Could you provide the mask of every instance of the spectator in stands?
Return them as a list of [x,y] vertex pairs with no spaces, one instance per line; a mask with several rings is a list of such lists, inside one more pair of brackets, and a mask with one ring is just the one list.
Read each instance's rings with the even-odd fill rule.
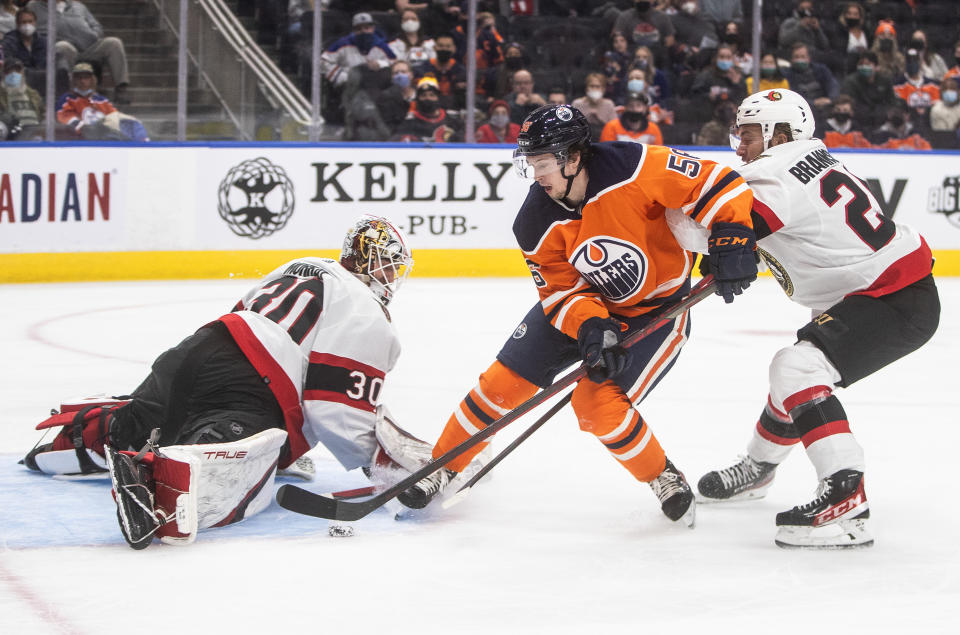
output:
[[137,119],[121,114],[106,97],[96,92],[97,81],[92,65],[86,62],[79,62],[71,70],[71,90],[59,97],[56,106],[56,117],[63,130],[69,131],[66,136],[88,140],[120,140],[149,141],[146,131]]
[[705,61],[704,56],[709,56],[719,43],[718,35],[714,24],[708,21],[701,13],[699,0],[675,0],[674,4],[677,11],[669,16],[674,27],[676,44],[672,56],[683,55]]
[[[654,104],[666,104],[672,97],[672,88],[666,73],[656,67],[653,53],[649,47],[641,46],[634,53],[634,61],[630,70],[638,69],[642,72],[646,87],[633,87],[625,86],[627,92],[644,92]],[[630,79],[628,70],[628,84]]]
[[887,148],[908,149],[931,149],[929,142],[920,135],[911,121],[906,104],[899,100],[887,109],[885,123],[870,134],[870,141],[875,145]]
[[714,24],[718,31],[720,26],[732,21],[742,25],[744,18],[742,0],[701,0],[701,10],[705,18],[709,21]]
[[698,73],[695,78],[691,90],[692,96],[697,100],[694,104],[694,109],[704,118],[711,116],[716,105],[722,101],[731,101],[738,104],[746,95],[746,87],[742,71],[735,65],[733,48],[726,44],[720,44],[713,58],[712,64]]
[[831,65],[834,70],[845,75],[855,70],[860,53],[869,49],[870,44],[867,37],[865,10],[859,2],[847,2],[842,6],[839,17],[831,37],[832,49],[834,53],[844,53],[842,59]]
[[657,9],[653,8],[654,3],[647,0],[635,0],[632,8],[622,12],[618,15],[614,24],[613,31],[618,31],[625,34],[630,39],[634,46],[646,46],[660,54],[664,54],[675,45],[675,34],[673,25],[668,15]]
[[797,0],[793,14],[781,23],[778,34],[778,46],[782,55],[789,56],[795,44],[802,43],[807,45],[808,52],[812,52],[816,59],[822,59],[830,49],[830,44],[820,25],[813,0]]
[[899,52],[895,27],[893,22],[888,20],[881,20],[876,28],[874,41],[871,50],[877,54],[878,68],[892,77],[896,77],[903,72],[905,63],[904,56]]
[[[36,23],[36,15],[29,9],[23,8],[18,11],[16,18],[16,29],[6,34],[2,41],[3,55],[5,59],[19,59],[24,65],[27,84],[39,91],[45,92],[45,75],[47,48],[46,38],[37,32]],[[66,89],[66,73],[61,82]]]
[[434,39],[424,36],[421,30],[421,24],[417,13],[412,10],[404,10],[401,15],[401,29],[404,34],[389,42],[389,46],[397,58],[408,62],[412,65],[425,63],[435,56],[435,43]]
[[750,75],[753,71],[753,57],[749,50],[750,46],[750,42],[745,42],[741,33],[741,28],[739,23],[731,21],[721,26],[720,41],[730,46],[733,51],[735,63],[745,75]]
[[16,28],[16,15],[19,9],[14,0],[2,0],[0,3],[0,36],[4,35]]
[[452,35],[443,34],[435,37],[435,57],[422,64],[413,66],[418,79],[428,76],[434,77],[438,85],[441,98],[441,106],[445,109],[460,109],[464,107],[466,100],[466,68],[455,59],[456,46]]
[[646,95],[639,93],[630,93],[627,97],[626,103],[620,116],[608,122],[605,126],[600,137],[600,141],[631,141],[637,143],[660,145],[664,144],[662,134],[657,124],[649,121],[648,112],[649,101]]
[[825,146],[832,148],[868,148],[873,147],[860,128],[855,118],[855,102],[849,95],[840,94],[834,101],[830,116],[820,120],[814,136],[823,139]]
[[855,105],[855,117],[859,125],[866,130],[872,130],[882,124],[886,119],[887,110],[896,100],[891,77],[879,69],[877,55],[874,51],[866,51],[860,54],[857,64],[857,70],[849,75],[844,79],[842,91],[853,98]]
[[956,132],[960,123],[960,99],[958,99],[958,78],[950,77],[943,80],[940,87],[940,99],[932,105],[930,115],[930,125],[932,130],[938,132],[951,131]]
[[[103,28],[83,3],[75,0],[58,0],[55,21],[57,39],[55,49],[58,57],[67,68],[72,68],[78,60],[102,65],[109,69],[114,85],[113,101],[120,105],[129,104],[131,100],[128,89],[129,77],[126,52],[122,41],[115,37],[104,37]],[[47,2],[40,0],[31,0],[27,6],[35,13],[39,30],[45,35],[47,20]]]
[[440,104],[440,90],[436,79],[428,75],[418,81],[414,106],[405,119],[398,127],[394,135],[395,139],[403,141],[413,141],[429,143],[440,143],[463,141],[463,126],[459,119],[445,110]]
[[384,123],[389,129],[393,133],[411,110],[412,104],[416,96],[413,72],[411,66],[407,61],[398,59],[394,61],[391,70],[392,85],[380,93],[376,100],[377,108]]
[[504,98],[510,105],[510,117],[512,122],[521,124],[531,112],[546,104],[545,97],[534,91],[535,83],[532,75],[527,69],[522,69],[515,72],[512,79],[512,91]]
[[520,130],[520,126],[510,121],[510,107],[505,100],[494,100],[489,107],[488,116],[488,122],[478,128],[475,137],[477,143],[515,143]]
[[781,71],[777,58],[774,54],[769,52],[762,55],[760,62],[760,80],[758,89],[754,91],[753,84],[753,78],[749,73],[746,77],[745,81],[747,94],[753,94],[754,92],[777,89],[790,89],[790,84]]
[[661,132],[665,132],[664,127],[673,124],[673,112],[667,109],[656,102],[653,95],[654,89],[646,81],[646,75],[644,71],[634,67],[629,70],[627,77],[627,81],[628,93],[641,93],[646,95],[648,99],[648,114],[650,121],[658,124],[661,128]]
[[494,68],[503,63],[504,59],[503,50],[503,38],[496,28],[496,18],[492,13],[485,11],[477,14],[476,57],[478,71],[483,71]]
[[833,98],[839,94],[839,85],[832,73],[826,65],[812,61],[807,45],[802,42],[796,42],[793,46],[790,59],[790,69],[784,73],[791,89],[803,96],[813,108],[816,114],[825,112],[830,108]]
[[625,91],[624,82],[629,67],[634,58],[632,50],[625,35],[617,30],[610,35],[610,46],[604,53],[604,73],[607,78],[607,97],[616,102]]
[[896,95],[907,104],[911,120],[915,126],[922,129],[927,126],[930,108],[934,102],[940,99],[939,82],[922,74],[920,52],[912,48],[907,50],[905,57],[905,73],[894,80],[893,90]]
[[504,63],[497,67],[492,82],[492,92],[487,93],[487,96],[496,99],[502,98],[510,92],[512,76],[516,71],[526,67],[529,61],[526,56],[525,49],[522,45],[516,42],[511,42],[504,47]]
[[554,105],[563,105],[569,103],[565,92],[560,87],[552,87],[547,94],[547,103]]
[[953,47],[953,52],[955,65],[950,68],[944,76],[944,79],[952,77],[960,77],[960,41],[957,41]]
[[738,103],[729,101],[720,101],[714,108],[713,118],[705,123],[697,134],[695,141],[696,145],[705,146],[730,146],[730,131],[735,122]]
[[3,68],[3,81],[0,87],[0,125],[0,139],[15,140],[43,140],[42,124],[45,111],[43,100],[37,91],[26,84],[24,73],[24,64],[18,59],[12,58],[5,61]]
[[572,105],[583,113],[587,120],[595,137],[603,130],[606,123],[617,117],[614,101],[605,97],[607,80],[604,74],[596,72],[587,75],[585,79],[585,95],[574,100]]
[[342,89],[347,80],[351,68],[365,64],[372,70],[389,67],[396,56],[382,37],[376,33],[376,24],[369,13],[361,12],[352,16],[352,32],[334,42],[322,53],[320,61],[321,71],[333,86]]
[[928,39],[925,32],[920,29],[916,29],[913,33],[908,47],[914,49],[920,54],[920,71],[923,76],[939,81],[946,75],[948,68],[942,57],[928,47]]

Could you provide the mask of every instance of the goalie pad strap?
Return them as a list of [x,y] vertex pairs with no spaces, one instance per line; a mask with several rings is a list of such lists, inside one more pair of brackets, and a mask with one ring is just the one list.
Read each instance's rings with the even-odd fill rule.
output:
[[[77,457],[78,463],[82,474],[88,474],[104,470],[94,463],[88,455],[87,447],[101,454],[104,453],[102,445],[107,439],[109,420],[112,416],[112,406],[104,406],[90,405],[78,410],[74,416],[70,428],[70,438]],[[94,436],[92,440],[89,433],[85,444],[84,433],[88,427],[88,420],[96,419]]]

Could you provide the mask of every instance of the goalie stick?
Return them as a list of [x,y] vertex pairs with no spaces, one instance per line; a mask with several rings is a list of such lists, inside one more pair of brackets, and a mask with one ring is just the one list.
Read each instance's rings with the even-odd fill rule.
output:
[[[334,498],[309,491],[291,484],[285,484],[279,488],[276,497],[278,504],[288,510],[303,514],[332,520],[353,521],[364,517],[425,477],[441,469],[451,460],[489,438],[514,421],[586,376],[586,367],[581,363],[577,368],[542,390],[485,428],[390,487],[364,501],[352,501]],[[622,346],[627,347],[642,339],[714,292],[715,284],[712,275],[707,275],[693,288],[687,297],[672,306],[642,329],[631,334],[623,340]]]

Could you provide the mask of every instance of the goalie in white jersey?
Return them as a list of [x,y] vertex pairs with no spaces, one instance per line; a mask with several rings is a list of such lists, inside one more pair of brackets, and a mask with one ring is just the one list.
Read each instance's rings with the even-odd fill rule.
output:
[[347,233],[339,260],[306,257],[284,264],[255,285],[229,313],[204,326],[155,360],[150,374],[129,397],[83,401],[63,407],[37,428],[63,427],[53,442],[35,447],[22,461],[28,468],[54,474],[111,472],[122,533],[133,548],[145,548],[155,536],[168,543],[192,543],[198,529],[229,524],[261,511],[271,502],[276,468],[303,472],[301,457],[316,444],[323,444],[347,470],[416,469],[430,458],[431,447],[399,430],[378,400],[384,379],[399,357],[400,343],[386,307],[413,264],[401,232],[384,217],[362,217]]
[[762,497],[772,482],[776,468],[798,441],[802,442],[820,480],[815,500],[778,514],[776,544],[785,547],[834,547],[867,546],[873,543],[866,526],[870,508],[864,490],[864,457],[833,388],[848,386],[920,347],[932,337],[939,323],[940,303],[932,275],[932,253],[922,237],[909,227],[886,217],[865,183],[834,158],[820,140],[811,138],[815,122],[806,100],[792,91],[778,89],[752,94],[740,104],[731,144],[746,164],[737,170],[755,192],[752,216],[760,256],[790,299],[812,309],[815,317],[797,332],[798,342],[776,353],[770,367],[769,396],[744,457],[735,466],[707,473],[697,484],[701,495],[708,502]]

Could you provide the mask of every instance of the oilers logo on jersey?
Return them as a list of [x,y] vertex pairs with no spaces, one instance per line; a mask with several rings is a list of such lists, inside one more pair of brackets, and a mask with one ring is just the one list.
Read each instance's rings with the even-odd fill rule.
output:
[[574,253],[571,263],[591,285],[599,289],[604,296],[613,301],[622,301],[636,294],[643,286],[647,271],[647,259],[641,250],[631,243],[608,236],[596,236],[587,241]]

